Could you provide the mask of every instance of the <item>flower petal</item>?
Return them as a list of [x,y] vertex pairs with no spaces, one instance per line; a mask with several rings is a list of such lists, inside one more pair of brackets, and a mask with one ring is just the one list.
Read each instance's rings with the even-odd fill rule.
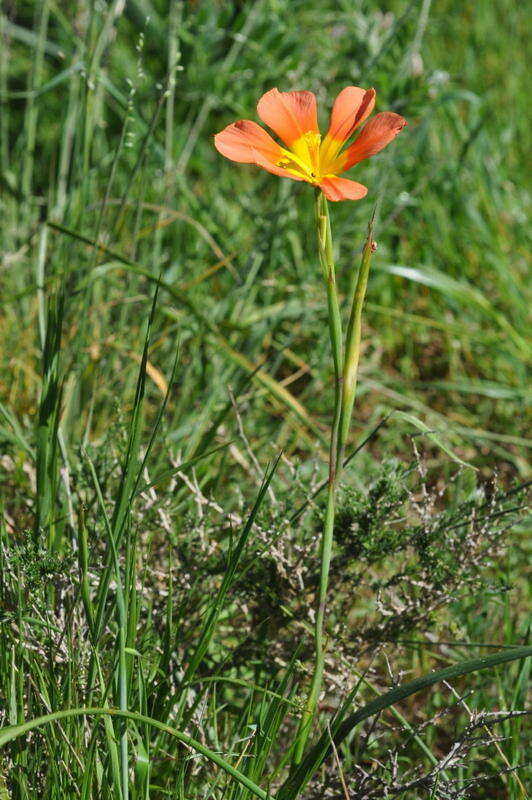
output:
[[296,170],[292,167],[291,162],[286,158],[281,159],[284,166],[270,160],[259,151],[254,150],[254,154],[255,158],[254,163],[258,166],[273,174],[282,177],[286,177],[298,181],[307,180],[305,176],[298,174]]
[[328,199],[332,201],[351,200],[356,200],[364,198],[368,191],[367,187],[357,182],[348,179],[332,176],[323,179],[318,185]]
[[374,107],[376,94],[375,89],[365,90],[359,87],[349,86],[342,90],[337,97],[333,106],[327,138],[342,142],[346,141],[354,131],[371,113]]
[[249,120],[240,120],[228,126],[214,137],[214,143],[217,150],[228,159],[241,163],[257,163],[255,154],[259,153],[263,159],[274,164],[282,157],[282,149],[266,131],[258,124]]
[[363,160],[376,154],[392,141],[407,123],[403,117],[393,112],[383,112],[376,115],[365,125],[355,142],[343,153],[338,157],[336,168],[340,171],[344,171]]
[[265,130],[255,122],[247,120],[242,120],[228,126],[214,137],[214,143],[217,150],[224,156],[233,161],[241,163],[252,163],[273,174],[295,180],[304,180],[294,171],[289,152],[281,148]]
[[262,121],[270,127],[289,148],[294,142],[309,132],[319,133],[317,118],[317,105],[315,96],[312,92],[304,91],[280,92],[275,88],[262,96],[257,106],[257,112]]

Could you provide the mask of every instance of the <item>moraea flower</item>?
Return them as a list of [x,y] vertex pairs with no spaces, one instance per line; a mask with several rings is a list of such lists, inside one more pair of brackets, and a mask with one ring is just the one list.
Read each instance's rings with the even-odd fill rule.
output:
[[242,120],[231,124],[215,136],[215,147],[224,156],[233,161],[254,164],[276,175],[306,182],[319,187],[330,201],[362,199],[367,193],[367,188],[360,183],[338,176],[359,162],[376,154],[392,141],[407,123],[404,118],[393,112],[378,113],[366,123],[353,143],[344,149],[345,144],[371,113],[375,104],[376,90],[349,86],[340,92],[333,106],[328,132],[323,140],[318,127],[316,96],[310,91],[279,92],[276,88],[269,91],[259,100],[257,111],[260,118],[279,138],[285,146],[278,143],[258,124],[249,120]]

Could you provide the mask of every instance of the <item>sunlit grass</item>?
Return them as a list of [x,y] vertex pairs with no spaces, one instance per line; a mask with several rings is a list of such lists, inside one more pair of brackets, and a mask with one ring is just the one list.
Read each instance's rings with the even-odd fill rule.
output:
[[[348,452],[369,439],[344,472],[343,522],[334,554],[325,695],[313,743],[366,669],[356,695],[357,708],[424,673],[526,643],[526,566],[529,561],[521,492],[510,493],[529,476],[527,423],[527,194],[523,178],[528,135],[523,12],[515,5],[390,2],[384,15],[375,3],[254,2],[246,4],[153,2],[59,4],[45,1],[5,7],[0,14],[0,509],[0,718],[2,726],[21,724],[47,714],[92,706],[132,712],[126,726],[118,716],[66,717],[10,742],[0,750],[0,798],[204,798],[241,800],[283,785],[310,672],[317,536],[320,528],[332,391],[326,305],[313,232],[312,191],[245,167],[235,170],[215,153],[212,135],[237,117],[249,117],[262,90],[312,88],[322,104],[348,83],[378,87],[379,106],[408,116],[409,125],[391,149],[360,168],[353,177],[373,188],[368,200],[334,206],[335,254],[341,295],[349,294],[374,201],[379,202],[364,325],[357,405]],[[360,779],[397,746],[404,783],[419,769],[429,774],[470,721],[468,709],[490,712],[523,708],[530,661],[499,666],[425,690],[338,744],[338,758],[353,798]],[[526,720],[516,717],[475,733],[487,742],[479,757],[445,767],[435,786],[410,789],[398,796],[450,797],[446,780],[475,798],[524,798],[527,753]],[[416,531],[425,512],[434,530],[466,520],[475,532],[472,576],[461,575],[441,541],[427,554]],[[411,623],[393,606],[444,597],[435,568],[460,576],[449,598]],[[338,766],[333,753],[301,797],[343,796]],[[367,637],[383,609],[398,627],[382,646]],[[218,758],[218,765],[182,746],[164,727],[180,730]],[[395,597],[386,580],[425,569],[423,592],[407,582]],[[452,692],[472,692],[460,704]]]

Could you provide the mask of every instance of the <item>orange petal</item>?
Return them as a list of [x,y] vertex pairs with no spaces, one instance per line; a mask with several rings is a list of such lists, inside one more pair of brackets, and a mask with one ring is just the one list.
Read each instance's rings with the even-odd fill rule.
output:
[[[304,179],[294,174],[293,170],[289,170],[285,162],[287,162],[286,153],[263,128],[253,121],[242,120],[228,126],[214,137],[214,143],[217,150],[224,156],[233,161],[241,163],[252,163],[264,169],[273,174],[298,180]],[[281,161],[285,164],[284,168],[279,165]]]
[[407,123],[403,117],[393,112],[384,112],[376,115],[365,125],[355,142],[342,154],[337,159],[337,166],[340,171],[344,171],[363,160],[376,154],[394,139]]
[[217,150],[228,159],[241,163],[256,163],[256,152],[260,154],[263,159],[274,164],[282,157],[282,149],[262,127],[253,121],[245,120],[240,120],[228,126],[214,137],[214,143]]
[[368,191],[367,187],[357,182],[347,179],[334,176],[329,178],[324,178],[318,185],[328,199],[332,201],[351,200],[356,200],[364,198]]
[[341,91],[334,102],[327,137],[342,142],[346,141],[354,131],[370,114],[374,107],[376,94],[375,89],[366,90],[350,85]]
[[308,91],[279,92],[275,87],[262,96],[257,106],[257,112],[262,121],[270,127],[288,147],[307,132],[319,133],[317,118],[317,105],[315,95]]
[[[259,151],[254,150],[254,154],[255,158],[254,163],[258,166],[273,174],[277,175],[281,177],[286,177],[298,181],[306,180],[306,178],[295,173],[294,169],[290,169],[288,165],[282,166],[270,160]],[[282,160],[286,163],[286,158]]]

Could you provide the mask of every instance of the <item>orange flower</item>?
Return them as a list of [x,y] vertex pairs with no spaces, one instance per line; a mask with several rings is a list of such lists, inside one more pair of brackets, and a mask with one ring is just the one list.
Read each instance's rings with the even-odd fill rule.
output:
[[222,155],[235,162],[252,163],[276,175],[306,182],[319,187],[330,201],[362,199],[367,193],[367,188],[361,184],[338,176],[359,162],[376,154],[392,141],[407,123],[404,118],[392,111],[376,114],[363,128],[354,142],[344,150],[341,150],[355,131],[367,118],[375,107],[375,89],[365,90],[351,85],[340,92],[333,106],[328,132],[322,140],[317,121],[317,104],[315,95],[308,91],[279,92],[276,88],[269,91],[259,100],[257,111],[260,118],[279,137],[286,147],[281,146],[258,124],[249,120],[242,120],[231,124],[215,136],[215,147]]

